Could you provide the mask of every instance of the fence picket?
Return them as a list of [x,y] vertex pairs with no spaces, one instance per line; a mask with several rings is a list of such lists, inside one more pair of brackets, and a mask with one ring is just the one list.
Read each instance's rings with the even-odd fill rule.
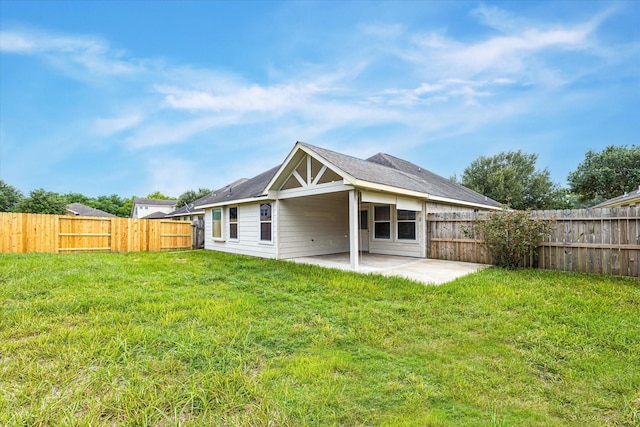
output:
[[[525,260],[524,265],[543,269],[585,272],[639,277],[640,251],[640,210],[636,206],[623,208],[544,211],[536,211],[532,213],[548,224],[549,234],[536,249],[537,258]],[[462,233],[462,226],[472,227],[474,219],[486,217],[488,213],[428,213],[427,218],[428,234],[429,238],[427,251],[430,258],[487,263],[491,263],[491,258],[480,242]]]
[[[141,219],[89,217],[16,213],[0,213],[0,253],[55,252],[100,251],[123,252],[174,249],[192,249],[192,230],[191,223],[186,221],[169,221]],[[164,234],[171,234],[177,236],[166,245],[162,244]],[[165,224],[169,229],[169,233],[162,232]]]

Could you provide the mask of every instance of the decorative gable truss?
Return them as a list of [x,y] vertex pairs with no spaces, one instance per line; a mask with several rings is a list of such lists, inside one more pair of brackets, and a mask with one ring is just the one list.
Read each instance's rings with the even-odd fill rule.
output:
[[279,190],[286,190],[295,188],[306,187],[312,185],[324,184],[338,181],[342,182],[342,177],[316,159],[308,155],[306,155],[299,161],[297,166]]
[[291,158],[289,164],[284,166],[281,170],[279,176],[274,177],[271,188],[271,192],[277,191],[279,198],[295,197],[350,189],[345,186],[343,177],[325,164],[312,156],[301,151],[298,151],[298,155]]

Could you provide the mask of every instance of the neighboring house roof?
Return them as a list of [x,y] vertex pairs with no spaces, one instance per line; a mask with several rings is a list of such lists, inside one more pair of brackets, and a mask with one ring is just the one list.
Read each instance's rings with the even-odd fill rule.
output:
[[167,206],[176,205],[176,200],[171,200],[151,199],[139,198],[135,198],[134,201],[134,205],[137,204],[160,206]]
[[167,214],[162,212],[158,211],[145,216],[141,219],[163,219],[165,218]]
[[116,215],[97,209],[84,205],[80,203],[72,203],[66,206],[66,210],[70,213],[74,215],[81,216],[106,217],[116,217]]
[[599,204],[593,207],[596,208],[608,208],[640,205],[640,187],[635,191],[631,192],[615,198],[610,199]]
[[301,149],[304,153],[310,153],[346,179],[363,187],[373,187],[378,184],[399,192],[408,190],[429,197],[438,197],[450,202],[460,202],[471,205],[492,208],[499,208],[499,203],[461,185],[444,178],[414,164],[387,154],[379,153],[365,160],[308,144],[298,142],[283,164],[273,168],[241,184],[227,192],[217,192],[204,199],[195,207],[204,207],[236,200],[253,198],[265,195],[273,187],[279,188],[280,181],[287,176],[285,172],[295,166],[295,159]]

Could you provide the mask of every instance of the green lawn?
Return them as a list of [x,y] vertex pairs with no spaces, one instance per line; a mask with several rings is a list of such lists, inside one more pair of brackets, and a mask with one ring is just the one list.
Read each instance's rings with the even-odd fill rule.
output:
[[21,426],[56,425],[254,425],[258,426],[311,425],[471,425],[562,425],[591,426],[640,424],[640,281],[628,279],[537,271],[505,271],[492,268],[441,286],[426,286],[397,278],[359,275],[311,266],[201,251],[174,253],[0,255],[0,425]]

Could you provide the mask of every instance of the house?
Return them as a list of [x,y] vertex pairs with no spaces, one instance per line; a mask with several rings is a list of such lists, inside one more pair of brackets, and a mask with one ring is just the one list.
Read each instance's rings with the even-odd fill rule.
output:
[[623,207],[640,206],[640,185],[637,190],[629,193],[625,193],[624,195],[607,200],[593,207],[595,208],[612,208]]
[[106,217],[116,217],[116,215],[97,209],[84,205],[80,203],[72,203],[66,206],[67,215],[78,216]]
[[202,198],[195,208],[205,210],[205,249],[279,259],[349,252],[352,270],[358,270],[360,252],[426,258],[427,229],[425,222],[427,212],[450,210],[497,210],[500,206],[497,202],[407,161],[382,153],[364,160],[300,142],[297,142],[283,163],[255,177]]
[[131,213],[131,218],[146,218],[159,212],[163,214],[168,214],[176,209],[176,200],[163,200],[136,198],[135,197]]

